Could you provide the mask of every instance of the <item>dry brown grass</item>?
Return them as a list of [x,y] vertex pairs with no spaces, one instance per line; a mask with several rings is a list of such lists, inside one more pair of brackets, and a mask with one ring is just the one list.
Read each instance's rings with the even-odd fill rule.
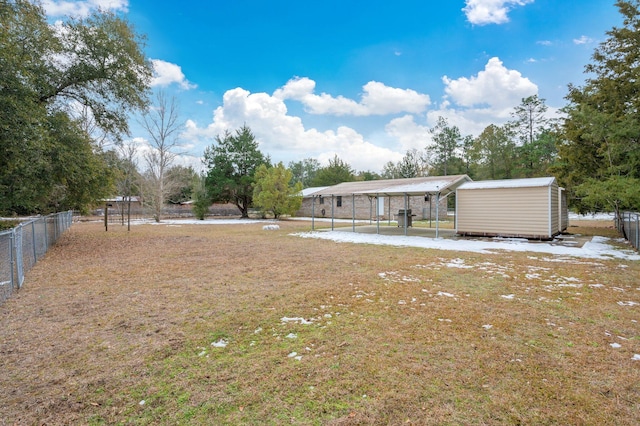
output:
[[[135,226],[129,234],[124,227],[112,226],[107,234],[99,223],[76,224],[28,275],[24,289],[0,306],[0,424],[372,424],[566,424],[633,425],[640,419],[640,362],[631,359],[640,352],[640,306],[618,302],[640,301],[639,262],[597,261],[515,253],[486,255],[407,248],[344,244],[293,237],[289,233],[309,230],[311,224],[284,221],[279,231],[263,231],[262,224],[223,226]],[[603,234],[587,222],[570,232]],[[303,317],[312,323],[283,322],[282,317]],[[222,338],[229,342],[223,349],[210,346]],[[302,359],[289,357],[295,351]]]

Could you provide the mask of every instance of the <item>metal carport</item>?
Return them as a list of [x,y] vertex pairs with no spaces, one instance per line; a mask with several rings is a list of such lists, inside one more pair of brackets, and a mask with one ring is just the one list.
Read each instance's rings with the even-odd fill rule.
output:
[[[407,235],[407,204],[409,196],[427,196],[435,197],[437,211],[440,199],[454,193],[458,186],[472,180],[466,175],[454,175],[450,176],[435,176],[401,179],[347,182],[325,188],[312,193],[312,229],[315,229],[315,200],[319,197],[331,197],[331,229],[334,230],[334,198],[338,196],[351,196],[353,209],[352,216],[352,227],[355,232],[355,196],[368,196],[371,202],[375,197],[376,201],[380,196],[391,197],[403,196],[405,203],[404,234]],[[379,233],[380,217],[376,216],[377,232]],[[436,214],[436,239],[438,236],[438,214]]]

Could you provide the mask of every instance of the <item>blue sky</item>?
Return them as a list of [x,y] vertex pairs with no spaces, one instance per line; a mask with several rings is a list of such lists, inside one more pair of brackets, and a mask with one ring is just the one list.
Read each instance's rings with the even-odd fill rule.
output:
[[[155,66],[154,90],[161,90],[178,100],[183,128],[179,141],[185,154],[177,161],[200,167],[199,159],[217,135],[247,124],[255,133],[262,151],[274,161],[287,163],[313,157],[324,164],[336,154],[357,170],[381,171],[386,161],[399,161],[408,149],[423,149],[431,144],[429,130],[441,115],[464,134],[478,135],[488,124],[503,124],[523,98],[535,94],[546,100],[551,115],[564,105],[568,83],[581,85],[585,78],[583,71],[597,45],[606,38],[606,31],[622,23],[613,1],[593,0],[448,0],[436,2],[407,0],[354,2],[330,0],[317,1],[263,0],[198,1],[128,0],[43,0],[43,6],[52,20],[71,15],[82,16],[95,8],[109,9],[129,20],[138,32],[147,36],[146,53]],[[132,141],[144,150],[147,136],[132,119]]]

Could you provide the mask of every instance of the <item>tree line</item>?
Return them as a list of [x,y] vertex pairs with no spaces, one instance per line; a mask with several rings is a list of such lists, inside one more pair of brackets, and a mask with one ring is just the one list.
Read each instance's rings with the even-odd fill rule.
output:
[[[408,150],[400,161],[386,163],[381,171],[356,171],[336,155],[324,167],[313,157],[284,164],[272,164],[269,156],[261,152],[248,124],[217,136],[204,153],[204,174],[173,163],[181,149],[179,138],[180,123],[177,102],[158,91],[152,101],[150,94],[151,65],[142,52],[145,40],[124,20],[110,13],[98,12],[85,19],[72,19],[50,26],[41,7],[27,0],[11,0],[0,3],[0,214],[33,214],[65,209],[85,211],[99,200],[116,194],[126,196],[143,195],[158,221],[166,202],[193,201],[196,215],[203,217],[212,201],[233,203],[244,217],[252,206],[277,216],[290,213],[299,207],[301,189],[357,180],[391,179],[435,175],[467,174],[473,179],[503,179],[554,175],[567,190],[573,207],[580,211],[640,209],[640,133],[639,108],[640,0],[617,1],[616,5],[623,18],[623,25],[607,31],[607,39],[598,46],[585,70],[588,77],[582,86],[569,85],[562,118],[548,119],[545,100],[535,95],[522,99],[505,125],[488,125],[478,136],[462,135],[459,128],[440,116],[430,131],[431,143],[422,149]],[[129,134],[129,118],[136,114],[149,137],[150,148],[142,153],[125,139]]]

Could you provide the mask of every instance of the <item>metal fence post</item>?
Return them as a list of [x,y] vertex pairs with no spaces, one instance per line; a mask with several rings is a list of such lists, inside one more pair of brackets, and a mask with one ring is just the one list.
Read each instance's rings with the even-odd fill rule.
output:
[[31,222],[32,234],[32,240],[34,259],[34,265],[37,261],[37,254],[36,239],[35,224],[35,220],[32,220]]
[[636,213],[636,249],[639,249],[640,251],[640,214]]
[[18,290],[22,287],[24,280],[24,266],[23,243],[23,226],[24,225],[20,224],[14,228],[15,233],[15,237],[14,241],[15,245],[15,254],[16,252],[15,260],[17,280]]
[[44,228],[44,232],[45,250],[45,254],[47,250],[48,251],[49,242],[48,239],[48,233],[46,215],[44,218],[43,216]]
[[9,248],[10,256],[10,277],[11,289],[13,293],[14,285],[14,250],[15,234],[14,236],[15,231],[13,230],[12,229],[10,236],[10,250]]

